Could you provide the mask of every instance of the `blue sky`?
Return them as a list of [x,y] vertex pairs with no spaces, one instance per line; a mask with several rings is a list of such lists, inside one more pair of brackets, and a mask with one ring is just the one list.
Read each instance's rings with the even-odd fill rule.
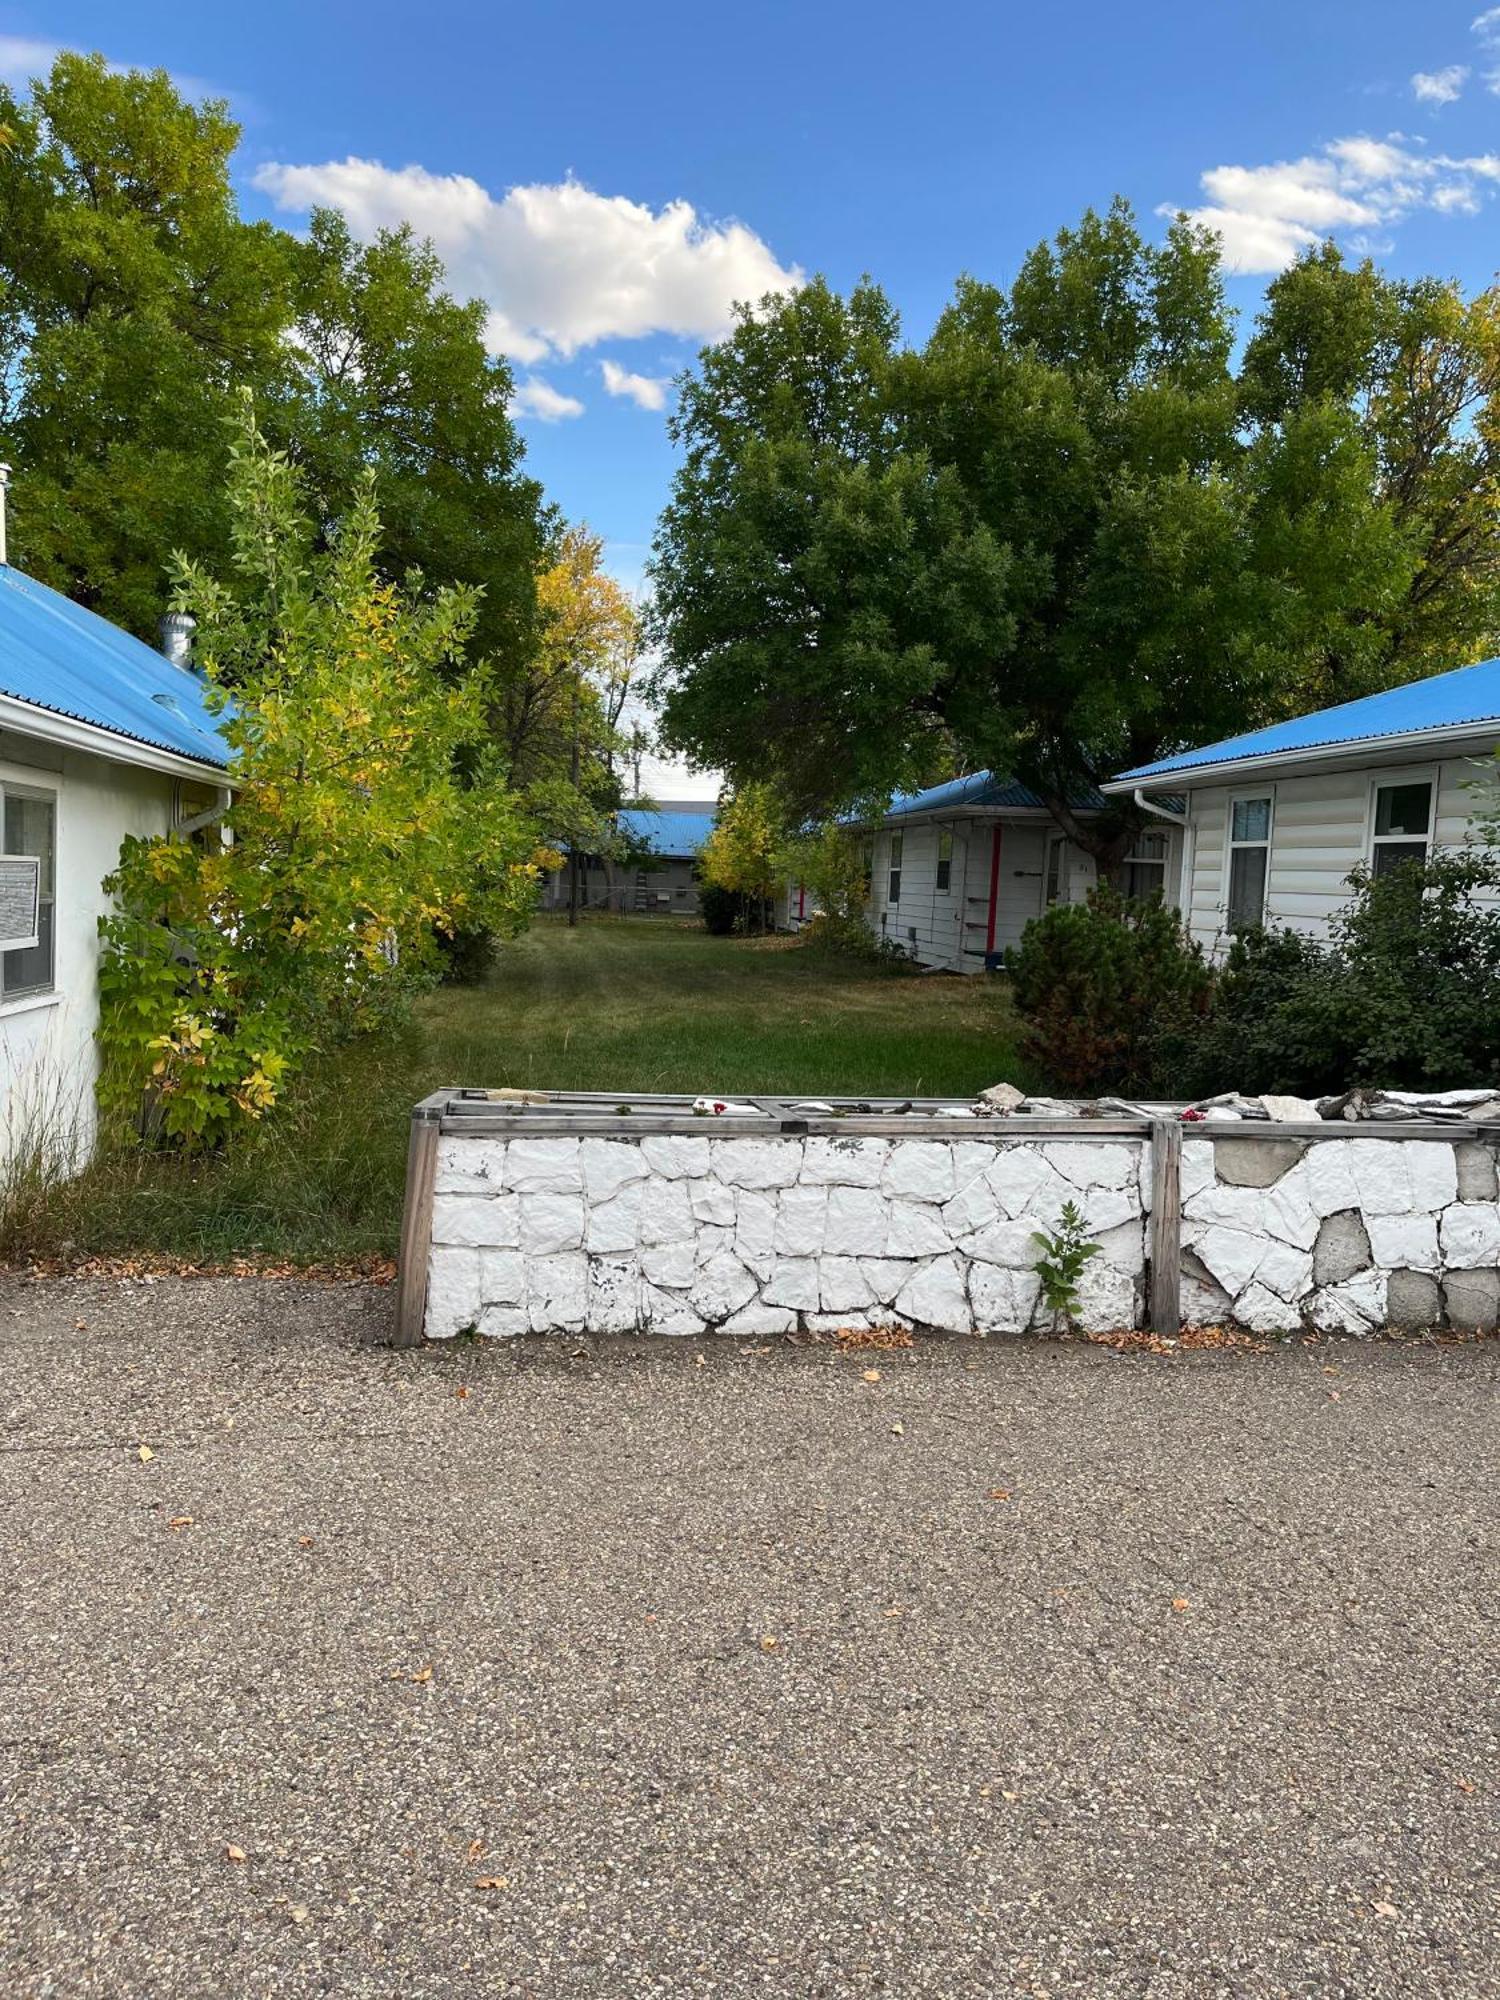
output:
[[0,3],[0,72],[23,76],[57,44],[98,49],[118,63],[156,65],[229,96],[244,123],[243,206],[297,227],[314,198],[337,202],[360,229],[406,217],[439,242],[457,289],[487,298],[494,344],[515,362],[531,465],[562,508],[601,531],[618,574],[636,581],[673,466],[663,424],[671,377],[723,323],[729,299],[821,271],[842,288],[867,271],[885,284],[913,337],[923,336],[962,270],[1005,282],[1030,244],[1120,191],[1149,219],[1165,204],[1211,211],[1237,268],[1232,294],[1248,318],[1276,266],[1326,230],[1400,273],[1441,272],[1477,289],[1494,279],[1500,195],[1500,8],[1466,0],[1079,0],[1064,8],[1025,4],[714,4],[394,5],[387,0],[269,0],[187,9],[177,0],[89,0],[17,7]]

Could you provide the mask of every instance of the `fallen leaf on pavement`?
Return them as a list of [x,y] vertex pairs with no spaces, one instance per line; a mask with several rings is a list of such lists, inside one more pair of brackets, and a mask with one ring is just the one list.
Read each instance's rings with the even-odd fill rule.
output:
[[1182,1612],[1190,1608],[1190,1598],[1179,1596],[1172,1599],[1172,1607],[1175,1611]]
[[481,1857],[485,1849],[485,1843],[482,1839],[476,1838],[469,1844],[468,1855],[471,1860],[476,1860]]
[[151,1447],[143,1443],[139,1446],[138,1454],[139,1460],[143,1463],[148,1463],[154,1460],[155,1454]]
[[292,1922],[299,1925],[305,1923],[310,1915],[307,1907],[299,1905],[293,1907],[290,1912]]
[[1477,1788],[1474,1782],[1461,1776],[1456,1781],[1457,1788],[1467,1796],[1475,1795]]
[[870,1368],[863,1371],[862,1378],[866,1383],[877,1383],[882,1379],[880,1369]]
[[486,1876],[475,1879],[474,1887],[479,1890],[503,1890],[508,1888],[508,1878],[501,1876]]
[[1399,1916],[1399,1912],[1396,1907],[1385,1901],[1374,1901],[1371,1906],[1374,1913],[1384,1918],[1392,1919]]
[[432,1681],[434,1669],[432,1665],[428,1664],[417,1670],[410,1677],[413,1684],[424,1684]]
[[168,1526],[174,1530],[180,1530],[194,1525],[194,1517],[187,1515],[180,1515],[169,1518]]
[[309,1534],[298,1538],[297,1545],[301,1548],[310,1548],[314,1546],[315,1538]]
[[460,1400],[466,1400],[470,1393],[468,1386],[460,1386],[455,1392],[455,1399]]
[[891,1424],[891,1431],[893,1435],[900,1436],[904,1436],[904,1425],[899,1422]]
[[768,1634],[760,1636],[759,1645],[761,1650],[768,1653],[777,1649],[779,1642],[778,1637]]
[[241,1864],[246,1861],[246,1853],[240,1846],[231,1843],[225,1847],[225,1858],[232,1863]]
[[995,1487],[988,1490],[987,1498],[994,1501],[1009,1501],[1011,1497],[1011,1490],[1000,1487]]

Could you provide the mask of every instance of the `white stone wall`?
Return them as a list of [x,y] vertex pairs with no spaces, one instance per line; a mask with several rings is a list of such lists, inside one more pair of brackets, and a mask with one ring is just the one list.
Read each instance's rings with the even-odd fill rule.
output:
[[[1144,1138],[1033,1140],[999,1135],[971,1140],[853,1137],[442,1138],[439,1149],[426,1315],[429,1336],[565,1331],[766,1334],[872,1324],[904,1324],[953,1332],[1019,1332],[1050,1323],[1040,1303],[1033,1232],[1055,1228],[1065,1202],[1075,1200],[1101,1253],[1084,1268],[1077,1321],[1088,1332],[1143,1324],[1151,1148]],[[1493,1327],[1500,1312],[1500,1214],[1493,1149],[1474,1141],[1185,1137],[1182,1158],[1183,1318],[1270,1333],[1302,1326],[1358,1333],[1383,1325]]]
[[1132,1324],[1138,1319],[1145,1253],[1140,1140],[1031,1142],[809,1137],[723,1138],[646,1135],[640,1138],[443,1138],[440,1143],[426,1317],[427,1334],[443,1337],[472,1327],[491,1336],[550,1331],[770,1334],[805,1328],[903,1323],[955,1332],[1025,1330],[1039,1317],[1033,1230],[1054,1227],[1066,1201],[1076,1201],[1102,1251],[1085,1269],[1079,1322],[1092,1330]]
[[1380,1326],[1494,1328],[1500,1300],[1500,1220],[1494,1149],[1480,1142],[1349,1138],[1308,1140],[1222,1138],[1184,1142],[1182,1167],[1183,1317],[1200,1323],[1233,1320],[1255,1332],[1274,1332],[1304,1324],[1326,1332],[1366,1332]]

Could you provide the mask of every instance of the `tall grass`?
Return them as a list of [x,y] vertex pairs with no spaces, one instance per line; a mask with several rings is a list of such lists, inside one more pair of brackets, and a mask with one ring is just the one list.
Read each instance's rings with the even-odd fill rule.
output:
[[715,939],[683,920],[591,917],[574,930],[545,918],[524,938],[504,948],[483,986],[442,990],[422,1000],[408,1024],[392,1036],[345,1046],[317,1060],[274,1116],[214,1157],[193,1159],[111,1147],[74,1181],[43,1185],[0,1224],[0,1251],[12,1258],[61,1254],[63,1244],[91,1255],[157,1253],[213,1264],[249,1256],[310,1265],[391,1254],[398,1235],[410,1106],[433,1089],[454,1083],[616,1091],[966,1096],[1004,1076],[1028,1083],[1014,1057],[1012,1022],[1003,987],[993,980],[932,978],[799,950],[787,940]]

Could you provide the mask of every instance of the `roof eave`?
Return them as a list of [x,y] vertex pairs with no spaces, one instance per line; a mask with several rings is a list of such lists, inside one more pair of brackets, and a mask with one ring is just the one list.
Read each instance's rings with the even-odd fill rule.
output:
[[12,729],[63,748],[86,752],[112,761],[175,776],[207,779],[218,784],[227,783],[227,766],[166,749],[5,694],[0,694],[0,729]]
[[1267,751],[1205,764],[1172,767],[1140,775],[1128,773],[1105,782],[1100,789],[1108,796],[1155,790],[1181,791],[1290,765],[1322,767],[1341,763],[1356,766],[1377,756],[1414,750],[1440,755],[1445,745],[1460,749],[1475,743],[1500,739],[1500,718],[1491,718],[1470,724],[1399,732],[1322,745]]

